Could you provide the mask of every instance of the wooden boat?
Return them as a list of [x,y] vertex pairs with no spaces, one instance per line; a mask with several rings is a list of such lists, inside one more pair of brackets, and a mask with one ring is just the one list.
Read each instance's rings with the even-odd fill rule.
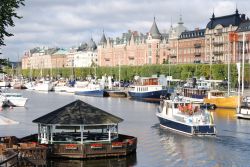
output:
[[204,102],[207,103],[214,104],[216,107],[221,108],[234,108],[234,109],[238,107],[238,96],[228,96],[227,97],[226,92],[215,90],[213,91],[209,91],[208,93],[208,97],[206,98],[204,98]]

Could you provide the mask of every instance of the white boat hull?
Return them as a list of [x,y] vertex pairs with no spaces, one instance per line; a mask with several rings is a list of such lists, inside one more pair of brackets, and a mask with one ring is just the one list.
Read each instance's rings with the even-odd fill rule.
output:
[[24,107],[28,99],[29,98],[19,97],[8,97],[7,99],[11,105],[13,105],[19,107]]

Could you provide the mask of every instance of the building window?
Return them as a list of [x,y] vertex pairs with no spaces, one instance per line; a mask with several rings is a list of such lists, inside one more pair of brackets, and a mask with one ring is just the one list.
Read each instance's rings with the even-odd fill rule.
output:
[[150,56],[149,58],[148,61],[149,59],[149,64],[152,64],[152,58]]

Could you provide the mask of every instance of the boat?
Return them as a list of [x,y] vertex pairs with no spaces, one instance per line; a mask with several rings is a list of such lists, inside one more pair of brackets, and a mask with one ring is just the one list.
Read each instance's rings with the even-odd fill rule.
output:
[[10,87],[10,82],[8,81],[7,80],[6,74],[2,73],[0,73],[0,87]]
[[250,119],[250,103],[246,102],[243,102],[239,108],[237,108],[237,115],[236,113],[237,118],[246,119]]
[[194,136],[207,135],[214,135],[216,134],[216,130],[212,113],[208,112],[208,110],[199,108],[201,103],[199,103],[191,102],[191,101],[180,98],[178,96],[171,100],[162,100],[157,112],[156,111],[156,116],[158,117],[161,126],[170,130],[184,134],[191,135],[191,136],[196,135]]
[[5,97],[8,101],[8,105],[11,106],[24,107],[28,99],[28,98],[23,97],[22,94],[18,93],[1,93],[1,96]]
[[7,98],[3,96],[0,94],[0,108],[3,107],[8,106],[8,102]]
[[156,78],[150,77],[142,77],[144,78],[140,78],[138,85],[131,86],[130,91],[129,89],[128,93],[131,98],[138,99],[160,99],[160,97],[165,96],[165,97],[169,97],[170,95],[169,91],[166,86],[159,84],[159,81],[157,77]]
[[238,107],[238,99],[239,97],[235,95],[235,96],[233,95],[229,96],[228,97],[227,92],[218,90],[213,90],[208,92],[208,95],[205,99],[204,97],[204,101],[205,103],[214,104],[216,107],[221,108],[234,108],[234,109]]
[[[108,89],[105,90],[106,95],[109,97],[127,97],[127,95],[125,91],[121,89],[121,82],[119,81],[117,81],[113,83],[112,81],[112,77],[110,76],[108,76]],[[119,86],[117,87],[112,87],[114,86]]]
[[79,88],[79,89],[75,91],[75,95],[86,96],[104,97],[105,92],[101,85],[99,84],[93,83],[89,83],[86,87],[82,88]]
[[44,91],[49,92],[47,91],[52,91],[54,86],[53,85],[51,81],[42,79],[40,80],[34,85],[33,89],[39,91]]
[[105,94],[106,92],[107,96],[112,97],[127,97],[127,93],[126,95],[125,91],[120,90],[116,90],[112,89],[114,90],[105,90]]

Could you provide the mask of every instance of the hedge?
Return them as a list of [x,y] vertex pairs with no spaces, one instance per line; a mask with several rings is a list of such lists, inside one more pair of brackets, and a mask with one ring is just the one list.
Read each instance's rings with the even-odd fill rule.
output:
[[[157,74],[157,75],[164,74],[165,76],[172,75],[173,78],[185,80],[186,79],[194,76],[199,77],[203,76],[210,79],[210,64],[184,64],[180,65],[168,64],[163,64],[161,65],[155,65],[133,66],[121,66],[120,71],[121,75],[120,76],[121,80],[133,80],[133,77],[137,75],[147,77]],[[33,69],[31,72],[30,69],[23,69],[21,72],[24,77],[29,77],[32,73],[32,78],[44,76],[42,77],[49,76],[56,77],[60,76],[65,78],[69,78],[74,76],[79,79],[87,78],[85,77],[89,75],[95,76],[95,73],[99,79],[101,76],[105,75],[107,76],[112,75],[115,80],[118,80],[119,76],[119,67],[117,66],[115,67],[108,67],[86,68],[67,68],[45,69],[42,70],[38,69]],[[211,67],[211,75],[212,75],[211,79],[220,80],[227,79],[227,70],[228,66],[225,64],[212,64]],[[233,86],[234,88],[237,84],[237,70],[235,64],[231,64],[230,66],[232,87]],[[245,81],[248,85],[250,82],[250,65],[246,63],[245,68]],[[6,71],[9,74],[13,73],[13,71],[7,68]]]

